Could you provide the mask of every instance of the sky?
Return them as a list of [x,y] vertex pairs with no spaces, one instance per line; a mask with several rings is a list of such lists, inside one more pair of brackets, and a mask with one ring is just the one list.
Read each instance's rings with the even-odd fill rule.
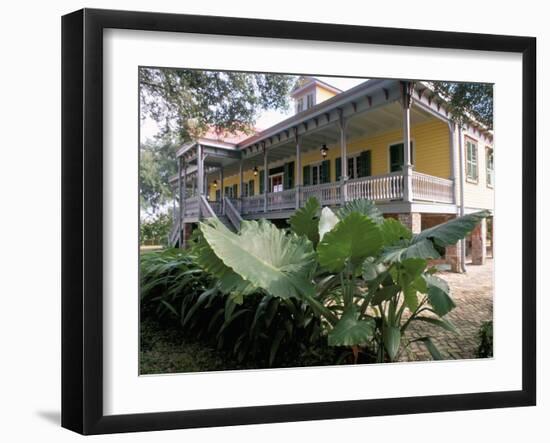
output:
[[[294,114],[294,109],[291,105],[286,112],[282,111],[275,111],[271,110],[262,112],[259,117],[256,123],[256,127],[262,129],[266,129],[291,116]],[[330,77],[316,76],[316,78],[343,91],[350,89],[367,80],[368,79],[362,78]],[[153,138],[159,130],[155,121],[151,119],[147,118],[141,123],[141,138],[143,141],[149,138]]]

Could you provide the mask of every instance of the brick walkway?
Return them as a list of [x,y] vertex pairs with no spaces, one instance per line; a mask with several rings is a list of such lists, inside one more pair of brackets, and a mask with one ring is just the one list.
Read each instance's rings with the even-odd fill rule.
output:
[[[486,264],[481,266],[467,265],[467,274],[459,274],[448,272],[437,274],[449,283],[451,290],[451,294],[457,306],[446,316],[455,326],[458,333],[448,332],[438,327],[421,322],[413,322],[405,335],[410,338],[417,338],[425,336],[430,336],[442,355],[446,359],[462,359],[475,358],[475,353],[479,343],[478,332],[480,325],[485,321],[491,320],[493,316],[493,260],[488,258]],[[430,360],[431,356],[422,343],[413,343],[409,348],[409,355],[404,353],[399,360],[408,361]]]

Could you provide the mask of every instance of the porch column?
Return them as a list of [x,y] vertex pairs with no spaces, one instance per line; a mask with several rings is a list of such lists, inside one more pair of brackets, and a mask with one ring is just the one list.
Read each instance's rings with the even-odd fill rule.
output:
[[[183,227],[185,227],[184,221],[186,210],[187,188],[187,166],[183,158],[182,160],[183,178],[183,192],[180,191],[180,199],[182,199],[180,205],[184,208],[181,212],[181,222],[183,223]],[[180,247],[185,248],[186,244],[185,245],[187,237],[183,231],[182,240],[180,243]],[[179,230],[182,232],[182,229]]]
[[449,154],[450,162],[450,175],[449,179],[453,182],[453,203],[457,205],[458,197],[458,190],[456,178],[457,176],[456,166],[457,168],[456,153],[456,124],[451,121],[448,122],[449,130],[449,144],[450,150]]
[[269,181],[268,160],[267,149],[265,146],[265,141],[261,144],[263,145],[264,159],[264,212],[267,212],[268,206],[268,189]]
[[296,201],[295,205],[296,209],[300,208],[300,192],[302,185],[302,179],[301,156],[301,138],[298,134],[297,128],[293,131],[295,132],[296,154],[296,158],[295,165],[296,163],[295,195],[295,201]]
[[225,197],[224,184],[223,185],[224,179],[224,172],[222,167],[221,166],[219,171],[220,189],[220,197],[222,202]]
[[241,198],[244,197],[244,191],[243,170],[243,159],[241,158],[239,166],[239,192],[237,197]]
[[178,191],[179,205],[178,224],[177,222],[178,230],[179,244],[180,248],[182,247],[183,239],[182,225],[183,219],[183,210],[182,175],[182,160],[179,156],[177,165],[178,169]]
[[473,230],[471,234],[472,246],[471,257],[472,255],[472,265],[481,265],[485,264],[486,258],[486,249],[487,243],[486,239],[487,235],[486,219],[484,218]]
[[344,118],[342,109],[341,111],[340,109],[339,114],[338,126],[340,130],[340,136],[341,158],[341,193],[342,205],[348,200],[347,193],[347,179],[348,181],[347,172],[347,140],[346,136],[347,128],[347,120]]
[[445,249],[445,259],[450,266],[452,272],[458,273],[462,273],[462,264],[461,266],[462,258],[463,245],[462,241],[458,241],[455,245],[447,246]]
[[410,111],[412,99],[413,87],[413,82],[403,81],[401,82],[402,94],[403,120],[403,157],[404,161],[403,170],[403,183],[404,187],[403,192],[403,200],[407,202],[412,202],[413,198],[412,181],[412,170],[410,146],[410,142],[411,138],[410,133]]
[[199,143],[197,146],[197,181],[198,195],[199,197],[204,195],[204,184],[205,180],[203,151],[202,147]]

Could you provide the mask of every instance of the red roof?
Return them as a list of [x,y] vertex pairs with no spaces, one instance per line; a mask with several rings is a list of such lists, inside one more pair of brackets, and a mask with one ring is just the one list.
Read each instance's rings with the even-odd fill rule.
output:
[[221,130],[216,130],[216,128],[210,128],[202,137],[202,138],[219,141],[232,144],[237,144],[242,141],[252,136],[261,131],[261,129],[255,127],[248,133],[241,131],[236,131],[232,133],[227,131]]

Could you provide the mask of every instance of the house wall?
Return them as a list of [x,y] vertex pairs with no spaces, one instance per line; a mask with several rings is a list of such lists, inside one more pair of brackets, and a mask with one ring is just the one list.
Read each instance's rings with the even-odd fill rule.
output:
[[[471,127],[463,131],[463,141],[462,145],[464,162],[466,162],[467,151],[466,140],[468,138],[476,142],[478,147],[478,179],[477,183],[466,180],[466,169],[464,166],[464,175],[465,179],[464,188],[464,204],[467,209],[494,209],[494,188],[487,184],[487,174],[486,147],[493,147],[493,142],[479,133],[475,132]],[[496,179],[496,174],[493,175]]]
[[318,86],[316,86],[316,104],[318,104],[331,98],[337,95],[333,92]]

